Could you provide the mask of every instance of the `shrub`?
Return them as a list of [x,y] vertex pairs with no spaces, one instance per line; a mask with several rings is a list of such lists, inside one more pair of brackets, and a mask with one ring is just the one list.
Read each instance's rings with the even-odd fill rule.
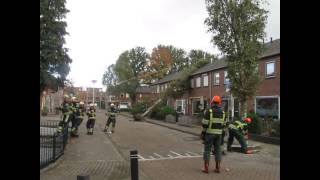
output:
[[262,122],[261,118],[256,114],[254,113],[250,113],[246,116],[248,117],[252,119],[252,120],[251,124],[248,125],[248,129],[250,133],[259,134],[261,134],[262,130]]
[[272,130],[271,128],[271,136],[280,137],[280,120],[276,120],[278,121],[274,121],[271,126]]
[[144,113],[146,111],[147,107],[146,103],[142,102],[138,102],[140,103],[137,103],[132,106],[131,113],[134,115],[140,113]]
[[158,105],[154,107],[151,113],[151,117],[159,120],[164,120],[166,116],[170,114],[175,116],[176,115],[176,111],[172,108],[169,106],[167,106],[163,104],[158,104]]

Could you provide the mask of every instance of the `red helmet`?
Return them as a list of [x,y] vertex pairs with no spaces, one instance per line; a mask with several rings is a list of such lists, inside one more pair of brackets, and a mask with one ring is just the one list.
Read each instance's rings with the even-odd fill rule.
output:
[[221,103],[221,97],[219,96],[214,96],[211,101],[211,105],[214,103],[216,103],[220,105]]
[[244,122],[248,123],[249,125],[252,121],[252,119],[251,118],[245,118]]

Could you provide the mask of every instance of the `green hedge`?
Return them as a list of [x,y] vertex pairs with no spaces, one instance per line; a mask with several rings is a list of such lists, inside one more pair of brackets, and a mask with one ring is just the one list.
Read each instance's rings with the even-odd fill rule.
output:
[[150,117],[151,115],[151,119],[152,118],[160,120],[164,120],[166,116],[170,114],[175,116],[176,115],[176,111],[174,109],[169,106],[167,106],[163,104],[158,104],[158,105],[154,107],[152,111]]
[[144,113],[147,109],[147,104],[143,102],[138,102],[140,103],[137,103],[132,106],[131,113],[134,115],[140,113]]

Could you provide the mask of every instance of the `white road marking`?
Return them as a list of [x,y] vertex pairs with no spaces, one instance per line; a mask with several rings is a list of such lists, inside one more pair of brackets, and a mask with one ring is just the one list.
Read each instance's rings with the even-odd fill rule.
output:
[[187,153],[192,154],[196,156],[200,155],[199,154],[188,151]]
[[151,160],[152,159],[156,159],[152,156],[149,156]]
[[170,156],[172,157],[169,157],[165,158],[167,157],[162,158],[152,159],[142,159],[140,160],[139,158],[139,161],[150,161],[163,160],[167,160],[180,159],[195,158],[201,158],[204,156],[200,155],[198,156],[189,156],[191,157],[185,156],[180,156],[174,157]]
[[138,158],[144,160],[145,158],[138,154],[137,156],[140,157]]
[[164,157],[156,153],[152,153],[161,158],[162,158]]
[[179,156],[184,156],[173,151],[170,151],[170,152]]

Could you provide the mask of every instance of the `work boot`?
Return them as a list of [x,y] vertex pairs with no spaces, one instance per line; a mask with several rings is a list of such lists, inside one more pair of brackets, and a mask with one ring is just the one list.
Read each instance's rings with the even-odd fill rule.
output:
[[108,129],[106,128],[102,131],[107,132]]
[[220,161],[216,162],[216,167],[214,171],[214,172],[219,173],[220,173]]
[[111,129],[111,133],[114,133],[116,131],[112,130]]
[[207,161],[204,162],[204,167],[202,168],[202,172],[207,173],[209,173],[209,169],[208,171],[209,166],[209,162]]

